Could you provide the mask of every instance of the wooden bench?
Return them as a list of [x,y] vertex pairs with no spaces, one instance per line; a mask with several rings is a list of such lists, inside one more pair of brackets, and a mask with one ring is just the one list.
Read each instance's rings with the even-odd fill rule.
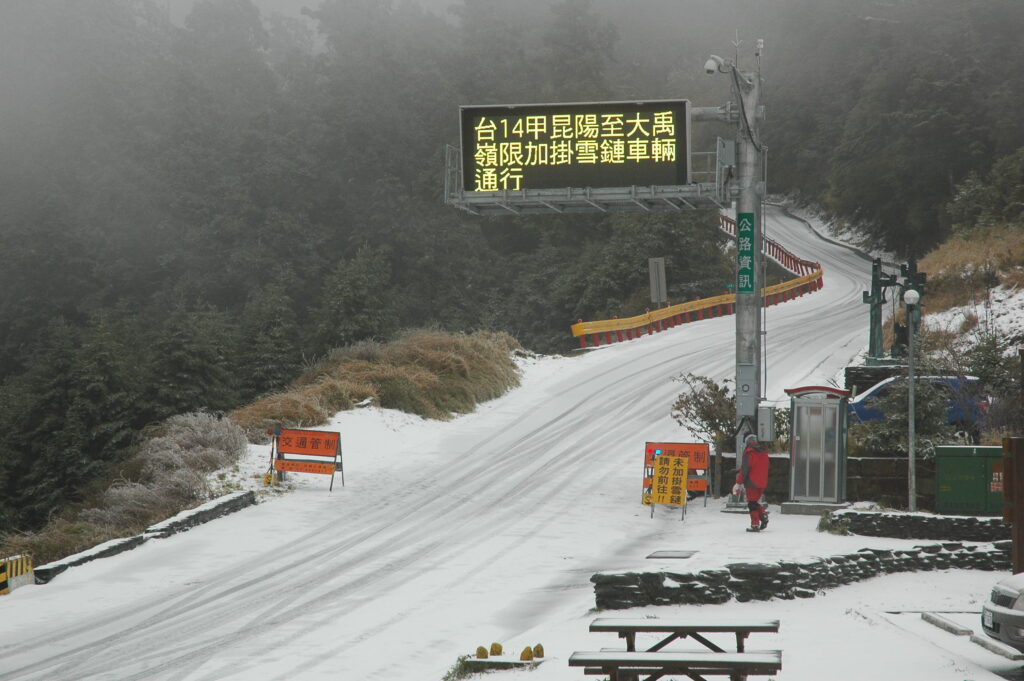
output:
[[704,634],[725,633],[735,634],[736,640],[736,652],[744,652],[744,640],[752,633],[778,633],[780,624],[779,620],[748,620],[701,617],[682,619],[647,619],[601,618],[596,619],[590,624],[589,632],[613,632],[626,640],[627,652],[636,652],[636,634],[641,633],[660,633],[669,635],[647,649],[647,652],[657,652],[673,641],[688,637],[699,642],[710,650],[720,654],[727,651],[706,638]]
[[771,676],[781,671],[781,650],[733,653],[696,651],[664,652],[574,652],[570,657],[568,663],[570,667],[584,667],[584,674],[608,674],[611,681],[622,681],[646,676],[645,681],[655,681],[667,675],[684,675],[695,681],[705,681],[710,676],[727,676],[733,681],[742,681],[749,676]]

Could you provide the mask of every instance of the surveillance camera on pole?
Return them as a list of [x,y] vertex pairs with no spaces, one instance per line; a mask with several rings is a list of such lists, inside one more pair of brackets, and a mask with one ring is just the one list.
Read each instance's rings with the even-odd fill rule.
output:
[[710,75],[720,71],[724,71],[726,66],[725,60],[715,55],[710,55],[704,66],[706,73]]

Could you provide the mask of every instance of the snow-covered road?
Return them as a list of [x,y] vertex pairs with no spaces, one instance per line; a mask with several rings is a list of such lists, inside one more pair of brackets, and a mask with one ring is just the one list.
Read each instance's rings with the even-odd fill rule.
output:
[[[0,600],[0,680],[171,679],[178,681],[368,679],[395,681],[439,681],[458,656],[498,640],[511,649],[542,641],[551,659],[534,672],[503,672],[505,679],[583,679],[564,664],[577,640],[586,641],[587,610],[594,605],[589,577],[596,571],[644,567],[644,556],[658,549],[698,549],[685,569],[701,569],[739,560],[825,556],[862,547],[905,546],[914,542],[849,538],[815,533],[816,518],[774,515],[769,533],[745,535],[742,518],[697,505],[681,523],[678,514],[661,508],[653,519],[640,503],[643,442],[687,439],[668,411],[681,386],[673,378],[688,371],[722,380],[734,373],[734,317],[709,320],[568,358],[527,361],[523,386],[468,415],[443,424],[376,409],[342,413],[328,429],[342,431],[347,484],[328,494],[325,481],[306,476],[295,491],[195,530],[70,570],[45,587],[27,586]],[[824,290],[767,310],[767,398],[782,401],[785,387],[828,383],[867,343],[867,308],[860,301],[870,275],[870,262],[851,250],[818,237],[805,224],[771,208],[765,233],[798,255],[824,264]],[[794,639],[784,639],[787,659],[780,679],[823,678],[792,667]],[[814,604],[784,604],[790,617],[802,606],[810,619],[801,627],[784,621],[784,630],[813,632]],[[923,668],[962,669],[944,658]],[[976,593],[985,594],[992,583],[988,574]],[[252,447],[252,456],[265,458],[267,447]],[[964,675],[919,677],[963,680]],[[837,678],[907,678],[864,675]]]

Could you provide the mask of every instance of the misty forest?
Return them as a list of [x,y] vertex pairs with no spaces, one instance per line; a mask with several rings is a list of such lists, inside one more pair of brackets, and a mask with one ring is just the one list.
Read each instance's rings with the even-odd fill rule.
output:
[[[667,257],[672,302],[721,293],[734,276],[724,236],[711,212],[479,218],[443,204],[445,146],[459,144],[458,105],[686,98],[696,106],[720,106],[730,98],[728,79],[703,73],[708,54],[735,56],[750,69],[753,42],[762,37],[768,191],[820,209],[900,258],[920,255],[997,210],[1018,220],[1024,205],[1024,88],[1022,84],[1024,5],[1018,0],[515,0],[310,0],[303,2],[236,0],[8,0],[0,4],[0,433],[0,530],[38,528],[56,510],[81,498],[129,452],[141,431],[169,416],[198,410],[225,412],[283,387],[330,349],[418,328],[506,331],[531,351],[564,352],[576,346],[568,327],[577,320],[639,314],[649,304],[647,258]],[[695,125],[693,150],[708,151],[730,129]]]

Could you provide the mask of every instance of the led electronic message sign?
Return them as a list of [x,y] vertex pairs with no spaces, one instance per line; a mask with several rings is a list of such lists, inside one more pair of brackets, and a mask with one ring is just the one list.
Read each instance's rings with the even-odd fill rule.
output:
[[669,186],[689,184],[689,102],[685,100],[528,105],[466,106],[460,107],[464,190],[473,192],[590,187]]

